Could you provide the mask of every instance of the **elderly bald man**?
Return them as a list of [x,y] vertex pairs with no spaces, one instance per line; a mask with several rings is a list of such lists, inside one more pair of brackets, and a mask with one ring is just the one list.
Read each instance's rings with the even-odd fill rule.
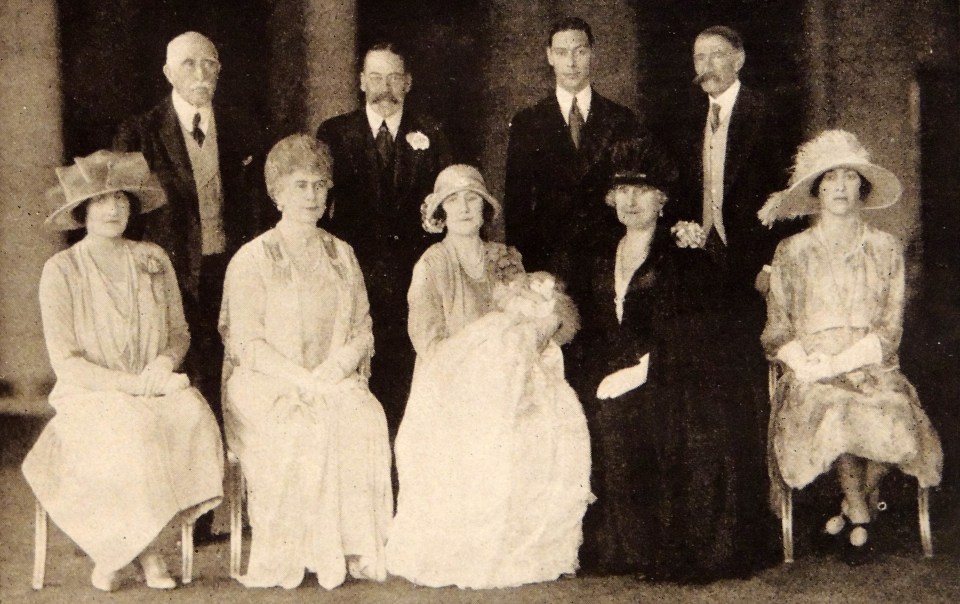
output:
[[163,73],[172,88],[171,94],[147,112],[130,119],[120,127],[113,142],[116,150],[142,152],[167,193],[168,205],[131,226],[131,236],[159,243],[170,255],[182,293],[184,308],[193,341],[183,366],[191,380],[209,402],[222,427],[220,384],[223,349],[217,328],[225,268],[233,252],[260,232],[270,206],[263,181],[263,164],[266,148],[267,128],[239,110],[215,100],[221,65],[217,49],[208,38],[197,32],[186,32],[169,41]]

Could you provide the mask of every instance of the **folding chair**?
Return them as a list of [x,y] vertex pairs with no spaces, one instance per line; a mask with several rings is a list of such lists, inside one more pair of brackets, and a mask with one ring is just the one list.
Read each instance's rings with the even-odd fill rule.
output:
[[[35,500],[35,544],[32,586],[34,590],[41,590],[44,584],[47,548],[48,524],[48,516],[46,511],[38,500]],[[181,543],[182,551],[181,584],[188,584],[192,581],[193,559],[194,550],[193,545],[193,538],[194,524],[190,522],[183,522],[181,526]]]
[[[794,563],[793,512],[792,489],[780,479],[780,485],[782,493],[780,509],[784,563]],[[922,550],[925,558],[933,558],[932,532],[930,527],[929,504],[929,488],[918,487],[918,506],[919,526]],[[768,390],[772,409],[778,381],[781,376],[782,368],[779,363],[771,363],[768,372]]]

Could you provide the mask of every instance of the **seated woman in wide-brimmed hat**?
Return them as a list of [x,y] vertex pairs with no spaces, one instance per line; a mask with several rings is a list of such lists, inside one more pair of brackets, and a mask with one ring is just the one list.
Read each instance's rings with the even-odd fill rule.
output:
[[82,240],[46,261],[40,281],[40,303],[46,344],[57,382],[48,399],[57,412],[23,463],[23,472],[35,495],[57,525],[94,560],[92,585],[107,592],[117,587],[119,570],[138,558],[149,587],[167,589],[175,586],[154,544],[159,532],[174,519],[194,519],[222,500],[222,448],[219,429],[207,404],[182,373],[176,373],[190,343],[175,275],[167,254],[157,245],[129,240],[122,236],[132,213],[152,211],[166,202],[166,197],[141,154],[100,151],[57,170],[60,184],[50,195],[61,203],[45,222],[53,230],[86,230]]
[[903,188],[894,174],[870,161],[869,154],[853,134],[833,129],[800,146],[788,188],[773,195],[758,215],[764,223],[806,215],[817,215],[814,226],[780,243],[772,263],[767,322],[761,339],[767,354],[785,365],[786,371],[779,382],[771,412],[770,435],[774,498],[778,498],[781,480],[790,488],[801,488],[835,466],[843,495],[839,514],[826,522],[826,532],[837,535],[846,530],[851,553],[859,555],[867,539],[867,525],[878,511],[880,481],[892,465],[917,478],[921,486],[936,486],[941,480],[942,452],[937,434],[922,409],[915,390],[899,369],[898,350],[902,333],[905,294],[904,261],[901,245],[893,236],[866,223],[862,213],[896,204]]

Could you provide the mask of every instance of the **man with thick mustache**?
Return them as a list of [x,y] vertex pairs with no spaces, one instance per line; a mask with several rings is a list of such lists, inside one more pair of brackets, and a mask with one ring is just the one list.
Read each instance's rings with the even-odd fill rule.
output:
[[452,162],[452,153],[444,127],[437,119],[404,103],[413,83],[402,50],[392,41],[380,41],[367,48],[359,77],[366,104],[363,108],[325,120],[317,130],[317,138],[329,145],[333,158],[333,187],[330,192],[328,215],[322,224],[353,247],[363,272],[369,298],[375,343],[370,388],[383,405],[391,435],[395,435],[407,398],[415,357],[407,333],[407,293],[414,263],[436,238],[427,234],[421,226],[421,205],[432,190],[437,173]]
[[[142,115],[135,116],[120,127],[112,145],[119,151],[141,151],[167,194],[168,204],[131,225],[131,235],[159,244],[169,253],[182,294],[185,315],[191,334],[191,344],[183,368],[211,406],[222,428],[223,422],[220,394],[223,348],[217,328],[226,265],[234,252],[262,230],[263,215],[270,210],[263,180],[264,143],[261,135],[266,129],[237,109],[213,102],[221,67],[217,50],[210,40],[197,32],[186,32],[169,41],[163,73],[172,87],[171,95]],[[209,522],[197,524],[197,541],[209,539]]]
[[[758,341],[765,319],[766,268],[780,239],[799,228],[793,224],[773,231],[762,225],[756,215],[770,194],[784,187],[788,175],[789,153],[796,146],[784,141],[786,132],[772,104],[759,92],[741,83],[738,75],[747,58],[741,36],[728,26],[712,26],[702,31],[695,39],[693,50],[694,83],[706,93],[687,111],[678,111],[684,120],[673,131],[674,153],[682,169],[675,199],[665,209],[669,223],[682,219],[702,226],[703,236],[697,244],[704,247],[715,263],[720,281],[717,322],[725,327],[722,342],[704,342],[704,346],[716,352],[711,356],[719,368],[703,374],[725,376],[724,383],[712,384],[715,396],[729,397],[731,403],[725,407],[742,415],[728,420],[744,429],[737,451],[739,472],[736,482],[742,518],[764,517],[766,473],[764,459],[767,419],[766,362]],[[744,565],[749,566],[749,556],[764,557],[774,544],[767,538],[777,532],[760,521],[756,544],[745,535]]]

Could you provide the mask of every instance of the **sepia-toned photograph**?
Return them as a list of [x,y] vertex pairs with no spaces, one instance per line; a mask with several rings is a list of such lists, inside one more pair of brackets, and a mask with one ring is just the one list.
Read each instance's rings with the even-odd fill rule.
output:
[[345,603],[626,602],[960,602],[960,245],[950,233],[960,222],[960,7],[958,0],[419,0],[0,0],[0,603],[116,602]]

